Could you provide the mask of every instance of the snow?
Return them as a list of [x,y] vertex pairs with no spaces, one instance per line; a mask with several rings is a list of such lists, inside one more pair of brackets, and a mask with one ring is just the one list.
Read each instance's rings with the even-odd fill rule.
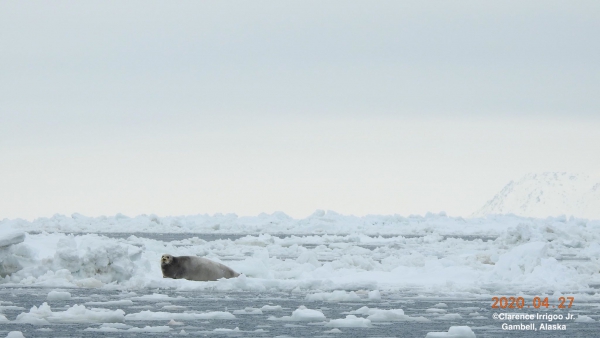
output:
[[416,317],[412,317],[404,314],[404,311],[401,309],[385,309],[371,308],[364,306],[354,311],[350,312],[350,314],[368,315],[367,319],[371,321],[378,322],[406,321],[429,322],[429,319],[421,316]]
[[7,334],[6,338],[25,338],[25,337],[21,331],[12,331]]
[[70,300],[71,298],[71,294],[68,292],[66,292],[54,290],[48,293],[47,298],[48,301],[53,301]]
[[451,326],[447,332],[429,332],[425,338],[475,338],[476,336],[472,330],[469,326]]
[[[561,217],[538,219],[509,215],[470,219],[454,218],[441,214],[405,217],[396,215],[355,217],[323,212],[298,221],[278,213],[253,217],[239,217],[232,215],[172,217],[141,216],[130,218],[122,216],[90,218],[79,215],[73,218],[61,216],[33,221],[0,221],[0,228],[5,226],[13,231],[41,231],[23,236],[23,241],[0,248],[0,285],[20,287],[75,288],[98,288],[130,290],[225,291],[280,291],[308,294],[305,301],[347,302],[380,300],[382,292],[419,288],[424,294],[453,294],[457,292],[476,295],[515,290],[537,293],[552,290],[585,293],[593,284],[600,283],[600,275],[590,272],[600,270],[600,221]],[[160,269],[160,256],[165,253],[176,255],[198,255],[224,264],[243,274],[239,277],[211,282],[201,282],[163,278]],[[43,231],[123,230],[130,226],[129,231],[141,230],[186,232],[226,232],[247,234],[239,239],[221,239],[209,241],[191,238],[169,242],[141,237],[113,238],[101,234],[69,234]],[[156,293],[121,301],[85,303],[96,306],[131,306],[131,301],[158,302],[176,302],[185,298]],[[263,232],[290,233],[276,236]],[[472,239],[467,236],[485,236],[490,238]],[[582,259],[576,263],[564,257]]]
[[33,306],[29,312],[24,312],[18,315],[15,321],[17,323],[26,323],[36,325],[46,325],[52,323],[87,323],[91,322],[106,323],[116,323],[124,321],[125,316],[124,310],[111,310],[95,308],[89,309],[82,305],[74,305],[68,308],[64,311],[53,311],[47,303],[43,303],[40,307]]
[[347,315],[346,318],[340,319],[333,319],[324,325],[327,327],[333,327],[337,328],[342,327],[360,327],[367,328],[372,326],[370,319],[361,318],[354,315]]
[[313,309],[309,309],[304,306],[300,306],[299,308],[293,311],[291,316],[284,316],[279,318],[273,317],[269,317],[269,320],[296,321],[324,321],[326,318],[322,311]]
[[283,308],[279,305],[264,305],[261,309],[263,312],[268,311],[281,311],[282,309]]
[[372,301],[379,300],[381,300],[381,294],[379,290],[373,290],[368,293],[368,299]]
[[0,228],[0,249],[6,247],[23,242],[25,239],[25,232],[8,228],[9,229],[6,229]]
[[223,328],[217,328],[212,331],[216,332],[236,332],[240,331],[238,326],[233,329]]
[[562,215],[593,219],[600,219],[600,176],[594,175],[548,172],[540,174],[529,174],[517,181],[508,183],[504,188],[481,208],[471,216],[476,217],[482,217],[493,214],[512,214],[529,217],[546,217],[551,216],[556,217]]

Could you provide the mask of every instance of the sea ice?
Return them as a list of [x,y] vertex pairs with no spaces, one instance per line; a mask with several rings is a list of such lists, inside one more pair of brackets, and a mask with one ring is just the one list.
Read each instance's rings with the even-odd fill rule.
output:
[[24,312],[18,315],[15,322],[20,323],[26,323],[36,325],[46,325],[52,323],[82,323],[97,322],[101,323],[120,322],[124,322],[124,311],[119,309],[118,310],[98,309],[96,308],[88,309],[83,305],[76,305],[69,307],[64,311],[57,311],[53,312],[47,303],[43,303],[40,307],[33,306],[28,313]]
[[69,300],[71,299],[71,294],[68,292],[66,292],[54,290],[48,293],[47,298],[48,301],[52,301]]
[[425,338],[475,338],[476,336],[475,334],[469,326],[451,326],[447,332],[429,332]]
[[293,311],[291,316],[285,316],[278,318],[274,317],[270,317],[267,319],[271,320],[294,321],[324,321],[326,318],[324,314],[319,310],[309,309],[304,306],[300,306],[299,308]]
[[12,331],[7,334],[6,338],[25,338],[22,332],[20,331]]
[[241,314],[250,314],[252,315],[263,314],[262,310],[257,308],[247,307],[245,309],[241,310],[234,310],[233,313],[234,315]]
[[18,230],[12,229],[8,229],[6,230],[0,230],[0,248],[1,250],[4,246],[5,247],[23,242],[25,239],[25,232]]
[[332,319],[324,326],[331,327],[372,327],[371,320],[363,318],[358,317],[354,315],[347,315],[346,318],[340,319]]
[[265,311],[281,311],[282,309],[283,308],[279,305],[265,305],[260,309],[264,312]]
[[4,315],[0,314],[0,323],[8,323],[10,322]]
[[[307,301],[342,301],[379,300],[382,291],[419,287],[426,294],[473,294],[517,290],[540,293],[550,290],[572,290],[584,293],[590,290],[590,285],[600,283],[600,276],[592,272],[600,270],[600,221],[561,218],[533,219],[508,215],[472,219],[454,218],[441,214],[429,214],[425,216],[374,215],[362,217],[346,216],[330,212],[318,212],[305,219],[295,220],[279,214],[244,217],[229,215],[172,217],[140,216],[132,218],[121,216],[92,218],[79,215],[71,217],[57,216],[31,222],[2,220],[0,226],[20,231],[60,231],[53,233],[26,234],[22,242],[0,248],[0,284],[7,286],[32,286],[58,288],[74,288],[81,287],[134,290],[163,289],[182,291],[282,291],[303,294],[308,292]],[[236,278],[211,282],[201,282],[163,278],[158,260],[165,251],[177,255],[202,255],[217,261],[224,261],[235,270],[248,273]],[[248,235],[235,240],[227,239],[207,241],[196,238],[172,242],[133,236],[117,239],[97,234],[71,235],[58,232],[71,231],[121,232],[126,231],[240,233]],[[130,301],[175,301],[186,298],[156,294],[139,298],[127,297]],[[467,235],[490,236],[487,240],[462,238]],[[259,232],[288,233],[290,236],[275,236]],[[578,261],[570,261],[564,257],[576,257]],[[116,306],[133,304],[111,303]]]

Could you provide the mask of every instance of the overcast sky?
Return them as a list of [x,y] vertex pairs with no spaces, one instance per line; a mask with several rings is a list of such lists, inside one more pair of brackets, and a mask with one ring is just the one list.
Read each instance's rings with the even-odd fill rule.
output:
[[282,1],[0,1],[0,218],[33,218],[78,212],[88,216],[153,213],[161,216],[220,212],[252,215],[282,211],[294,217],[306,217],[318,208],[346,214],[418,214],[445,211],[450,215],[469,216],[509,182],[531,172],[558,171],[599,173],[600,161],[600,1]]

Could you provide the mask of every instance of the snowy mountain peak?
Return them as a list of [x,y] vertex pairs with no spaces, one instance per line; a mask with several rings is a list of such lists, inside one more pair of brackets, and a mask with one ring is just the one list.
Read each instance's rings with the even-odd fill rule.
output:
[[497,194],[480,209],[474,213],[472,217],[481,217],[492,214],[505,214],[510,213],[521,216],[542,218],[562,215],[593,219],[600,219],[600,177],[586,174],[580,174],[547,172],[539,174],[529,174],[517,181],[511,181]]

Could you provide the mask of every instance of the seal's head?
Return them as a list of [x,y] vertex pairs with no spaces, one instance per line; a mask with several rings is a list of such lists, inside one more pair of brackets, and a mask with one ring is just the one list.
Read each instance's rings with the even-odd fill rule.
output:
[[173,256],[168,254],[163,254],[161,258],[161,265],[168,265],[172,263],[173,261]]

